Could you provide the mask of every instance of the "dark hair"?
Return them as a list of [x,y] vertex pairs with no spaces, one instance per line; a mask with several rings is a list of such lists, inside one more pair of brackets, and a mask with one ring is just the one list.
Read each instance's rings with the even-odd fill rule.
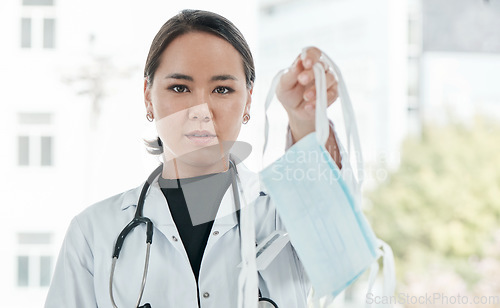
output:
[[[147,86],[151,87],[153,83],[155,73],[159,65],[161,55],[170,43],[176,38],[186,33],[199,31],[209,33],[226,40],[241,54],[246,81],[247,88],[252,88],[255,78],[255,69],[252,55],[249,46],[241,33],[231,21],[215,13],[201,10],[184,10],[179,13],[167,21],[160,29],[154,38],[151,45],[146,62],[144,72],[144,76],[147,81]],[[160,154],[163,152],[162,143],[159,137],[155,140],[145,142],[151,154]]]

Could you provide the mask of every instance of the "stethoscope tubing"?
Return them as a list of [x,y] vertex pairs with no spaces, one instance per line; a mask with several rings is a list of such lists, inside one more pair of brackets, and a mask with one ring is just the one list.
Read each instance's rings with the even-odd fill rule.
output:
[[[139,307],[145,288],[149,264],[150,254],[150,250],[152,242],[154,225],[152,221],[148,218],[143,216],[143,211],[145,198],[150,186],[158,175],[163,171],[163,164],[160,164],[149,176],[141,191],[134,217],[120,233],[116,241],[113,252],[111,270],[109,284],[109,292],[113,308],[118,308],[114,300],[113,287],[113,282],[116,263],[118,259],[126,237],[134,228],[142,224],[146,224],[147,229],[146,234],[146,254],[140,291],[137,302],[135,307]],[[234,172],[232,179],[233,193],[234,195],[236,215],[238,223],[240,223],[240,213],[241,207],[239,195],[239,192],[243,193],[241,190],[241,184],[236,167],[233,161],[228,160],[232,167],[230,172]],[[259,301],[263,301],[271,303],[274,307],[278,307],[276,303],[270,299],[261,297],[260,290],[259,291]],[[149,303],[141,307],[150,307]]]
[[141,191],[134,217],[130,223],[121,231],[116,241],[113,253],[109,285],[109,292],[113,308],[118,308],[114,300],[113,287],[113,282],[115,267],[126,237],[134,228],[141,224],[146,224],[146,254],[143,274],[139,296],[135,307],[139,307],[144,291],[147,277],[150,255],[150,249],[152,242],[154,225],[150,219],[142,216],[142,215],[146,194],[151,184],[154,180],[161,172],[163,168],[163,164],[160,164],[149,176]]

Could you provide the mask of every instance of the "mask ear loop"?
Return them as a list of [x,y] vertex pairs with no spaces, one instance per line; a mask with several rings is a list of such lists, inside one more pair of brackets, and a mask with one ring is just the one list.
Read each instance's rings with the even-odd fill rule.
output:
[[384,282],[383,293],[387,298],[393,295],[395,291],[396,280],[395,277],[395,268],[394,257],[393,252],[390,246],[382,240],[378,239],[379,244],[382,248],[383,252],[383,272]]
[[[320,63],[316,63],[313,67],[315,77],[316,95],[315,120],[315,127],[316,137],[319,144],[325,147],[329,134],[329,127],[327,113],[326,114],[327,106],[327,98],[326,75],[323,67]],[[307,47],[302,50],[301,54],[301,58],[303,61],[306,57],[306,54],[308,47]]]
[[[321,64],[317,63],[313,68],[315,74],[316,96],[316,110],[315,115],[316,119],[315,128],[318,142],[322,145],[325,145],[329,135],[329,129],[328,120],[326,112],[327,105],[326,86],[326,77],[324,73],[324,70]],[[267,95],[264,107],[265,117],[265,132],[262,156],[263,158],[267,147],[269,131],[269,122],[267,114],[269,107],[273,100],[277,86],[283,74],[285,74],[289,69],[284,69],[279,71],[272,81],[270,89]],[[262,170],[263,168],[264,160],[262,160]]]
[[361,187],[364,180],[363,158],[355,115],[351,100],[343,77],[339,68],[326,54],[322,54],[321,59],[324,62],[331,68],[338,82],[339,99],[340,98],[345,125],[347,144],[347,150],[350,158],[352,153],[351,142],[353,143],[357,169],[357,184],[359,191],[361,191]]
[[[368,286],[366,295],[372,293],[373,286],[377,277],[379,270],[378,257],[372,264],[370,268],[370,272],[368,280]],[[372,305],[367,302],[365,306],[367,308],[372,307],[370,306]],[[384,253],[379,250],[377,253],[380,255],[381,254],[383,254]]]
[[[393,252],[389,245],[383,241],[377,238],[379,248],[377,251],[377,260],[371,266],[368,282],[367,294],[371,294],[373,290],[373,286],[377,277],[379,270],[378,258],[382,256],[383,262],[383,292],[384,297],[389,298],[394,295],[396,282],[395,277],[395,268]],[[372,304],[367,302],[364,308],[368,308],[372,307]]]
[[[237,307],[253,308],[257,308],[258,302],[258,277],[256,263],[255,238],[254,209],[252,205],[248,205],[245,196],[236,166],[231,162],[234,175],[234,179],[232,185],[234,201],[241,213],[239,223],[241,242],[240,246],[241,250],[242,266],[238,280],[238,298]],[[240,204],[243,199],[243,206]]]
[[[271,85],[265,100],[264,108],[265,124],[265,129],[264,134],[265,132],[264,140],[262,156],[263,159],[267,148],[268,139],[269,131],[269,122],[267,114],[268,109],[273,100],[277,86],[283,74],[284,74],[289,70],[287,69],[283,69],[276,74],[271,83]],[[262,158],[262,164],[261,169],[264,169],[264,161]]]
[[[317,105],[319,102],[319,108],[317,107],[315,117],[320,120],[316,122],[316,131],[319,131],[318,142],[323,145],[325,145],[329,135],[324,132],[329,132],[328,127],[328,120],[325,112],[321,112],[326,109],[326,81],[322,65],[317,63],[313,68],[315,73],[315,80],[317,100]],[[263,156],[267,148],[267,144],[269,132],[269,122],[267,114],[268,109],[273,100],[277,86],[283,74],[285,74],[289,69],[284,69],[279,71],[272,81],[270,89],[267,95],[264,107],[265,115],[265,135],[263,149]]]

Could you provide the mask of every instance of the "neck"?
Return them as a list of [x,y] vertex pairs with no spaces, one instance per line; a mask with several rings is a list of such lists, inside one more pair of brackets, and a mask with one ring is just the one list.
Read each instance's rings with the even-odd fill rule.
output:
[[195,177],[204,175],[224,172],[229,169],[229,159],[225,156],[220,160],[212,164],[208,165],[201,166],[195,165],[180,161],[174,158],[165,162],[163,166],[162,177],[165,179],[178,179]]

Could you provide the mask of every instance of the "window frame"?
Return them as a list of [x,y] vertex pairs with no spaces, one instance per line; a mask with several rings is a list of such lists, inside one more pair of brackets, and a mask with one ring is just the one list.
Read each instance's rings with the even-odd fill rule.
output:
[[[44,50],[48,51],[57,49],[57,43],[58,31],[57,26],[58,24],[55,4],[53,5],[25,5],[21,4],[21,10],[19,26],[19,46],[21,50]],[[30,31],[30,42],[29,47],[24,47],[23,36],[23,26],[22,24],[24,19],[31,20]],[[52,43],[45,48],[45,43],[46,39],[45,34],[45,20],[53,20]]]
[[[18,113],[17,126],[18,124],[17,132],[16,161],[15,165],[21,168],[53,168],[56,164],[56,152],[55,150],[57,139],[55,135],[54,122],[54,113],[46,112],[22,112]],[[40,114],[49,115],[48,122],[38,123],[23,122],[22,117],[31,114]],[[21,153],[20,137],[28,137],[28,145],[27,164],[21,164],[21,159],[24,154]],[[44,157],[43,143],[46,138],[50,138],[50,144],[49,157]]]
[[[15,256],[15,263],[16,273],[14,285],[19,289],[48,288],[55,268],[55,263],[56,259],[53,253],[54,237],[54,233],[44,232],[30,232],[28,233],[18,233],[17,244],[17,252]],[[24,234],[46,235],[48,238],[48,242],[26,242],[21,240],[19,235]],[[21,257],[27,260],[27,282],[20,284],[20,265],[19,261]],[[42,260],[45,258],[48,269],[44,268]],[[45,274],[41,272],[45,270]],[[43,282],[42,279],[46,279]]]

